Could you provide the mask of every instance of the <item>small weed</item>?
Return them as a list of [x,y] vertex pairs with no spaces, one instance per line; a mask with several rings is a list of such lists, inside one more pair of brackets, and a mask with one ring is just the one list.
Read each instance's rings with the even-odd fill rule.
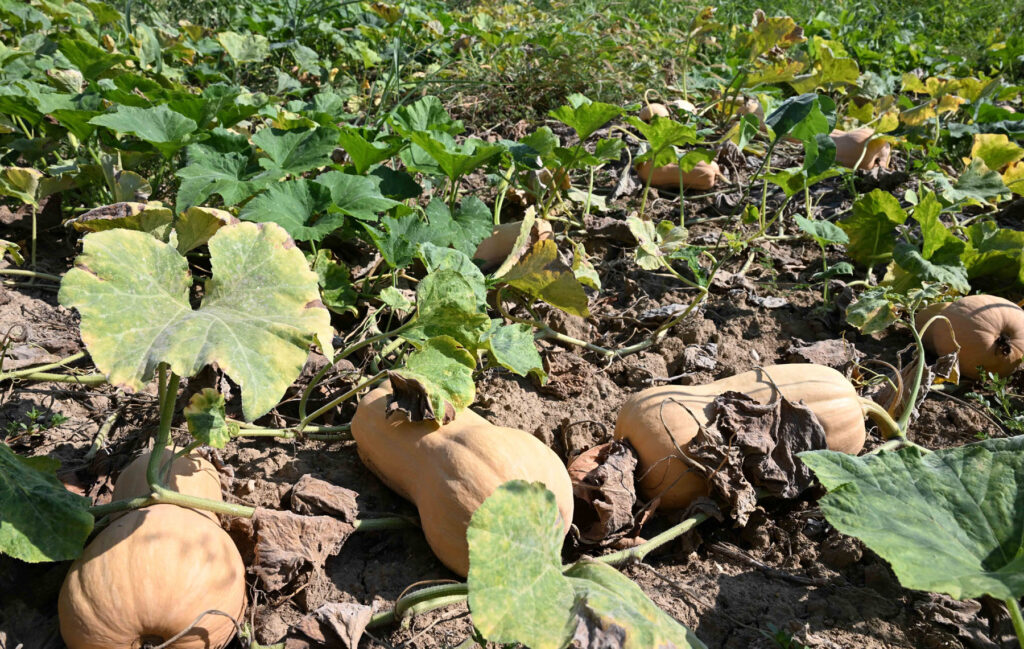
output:
[[5,441],[39,434],[46,430],[60,426],[67,421],[68,417],[58,413],[51,413],[48,418],[45,412],[34,406],[29,410],[25,412],[25,420],[8,422],[5,427]]
[[[1011,392],[1008,386],[1009,378],[1003,378],[991,372],[985,372],[981,375],[980,387],[983,392],[969,392],[966,396],[980,405],[989,415],[995,419],[1008,431],[1012,434],[1019,434],[1024,433],[1024,410],[1021,410],[1019,396]],[[988,438],[982,432],[975,435],[978,439]]]
[[768,624],[768,631],[760,631],[763,635],[773,642],[775,646],[781,649],[807,649],[806,645],[793,638],[793,634],[783,629],[778,628],[773,624]]

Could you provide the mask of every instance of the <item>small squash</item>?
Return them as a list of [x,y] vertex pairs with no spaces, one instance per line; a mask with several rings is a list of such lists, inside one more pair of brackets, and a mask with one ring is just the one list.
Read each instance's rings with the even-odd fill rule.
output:
[[870,127],[862,127],[848,132],[833,130],[830,135],[836,146],[836,163],[847,168],[852,168],[857,165],[856,169],[869,170],[877,167],[888,168],[891,154],[891,144],[883,140],[871,139],[875,132]]
[[[649,176],[651,186],[662,188],[679,188],[680,178],[680,167],[676,164],[671,164],[655,168],[651,172],[651,162],[647,161],[636,166],[637,174],[643,182],[647,184]],[[690,171],[682,174],[683,189],[707,190],[712,189],[721,175],[720,168],[716,162],[712,161],[707,163],[701,161]]]
[[668,107],[660,103],[651,103],[645,105],[640,111],[638,115],[639,119],[645,122],[649,122],[656,116],[668,118],[671,117],[671,112]]
[[960,346],[959,357],[960,373],[970,378],[979,378],[978,367],[1003,377],[1009,376],[1019,367],[1024,356],[1024,309],[1003,298],[990,295],[970,295],[951,302],[934,304],[915,314],[916,325],[919,329],[934,316],[940,314],[949,319],[949,325],[939,320],[928,327],[923,336],[923,341],[928,349],[939,355],[951,353],[956,348],[949,328]]
[[[71,567],[61,589],[58,602],[60,632],[69,649],[137,649],[148,644],[158,644],[189,627],[202,612],[212,609],[220,610],[239,620],[244,613],[246,585],[244,563],[229,535],[210,519],[191,510],[173,505],[161,504],[126,513],[97,535]],[[206,615],[189,632],[170,646],[176,649],[219,649],[227,645],[236,632],[231,620],[219,615]]]
[[[184,494],[223,502],[219,475],[215,467],[205,459],[194,454],[189,454],[175,459],[166,480],[166,487]],[[147,479],[147,470],[151,452],[146,452],[127,465],[116,480],[112,500],[130,499],[149,495],[151,491]],[[166,448],[160,459],[166,463],[173,455],[173,449]],[[214,513],[204,510],[199,512],[216,521],[218,516]]]
[[647,499],[661,498],[659,509],[677,509],[685,507],[697,497],[706,493],[706,486],[703,478],[689,469],[678,457],[677,449],[683,449],[697,434],[699,427],[707,424],[714,398],[728,391],[740,392],[762,403],[768,403],[777,398],[776,386],[789,401],[803,401],[814,413],[824,428],[829,449],[854,454],[863,448],[866,432],[861,401],[854,388],[841,373],[829,367],[812,364],[782,364],[742,373],[704,385],[694,386],[673,385],[649,388],[631,396],[620,409],[614,433],[615,438],[628,440],[637,452],[641,491]]
[[465,577],[470,567],[466,534],[472,513],[500,485],[511,480],[540,481],[554,493],[563,522],[563,533],[567,532],[572,521],[573,507],[572,486],[566,469],[555,453],[536,438],[520,430],[495,426],[469,409],[463,411],[442,427],[431,421],[411,422],[400,412],[386,416],[389,386],[370,391],[360,402],[350,425],[360,458],[386,485],[417,506],[426,539],[437,557],[455,573]]
[[[501,265],[511,253],[520,232],[521,222],[517,221],[498,225],[494,227],[490,236],[478,245],[473,257],[484,262],[481,267],[485,271],[494,269]],[[549,239],[553,236],[552,225],[547,221],[537,218],[533,227],[538,241]]]

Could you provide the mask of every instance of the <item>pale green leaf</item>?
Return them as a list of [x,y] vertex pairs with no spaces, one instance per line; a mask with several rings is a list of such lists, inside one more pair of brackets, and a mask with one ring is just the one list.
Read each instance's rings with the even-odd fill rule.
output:
[[329,357],[333,336],[329,314],[320,301],[316,274],[310,271],[302,254],[282,228],[273,224],[240,223],[222,227],[208,242],[213,277],[206,282],[201,307],[194,311],[188,301],[192,282],[186,261],[173,247],[143,233],[127,230],[113,230],[85,235],[82,254],[63,280],[59,296],[62,305],[78,309],[82,317],[80,334],[97,368],[116,386],[138,391],[153,377],[159,363],[167,363],[178,376],[188,377],[214,362],[241,387],[244,414],[250,421],[271,410],[301,371],[311,343],[317,342]]
[[189,431],[193,438],[203,444],[218,448],[224,448],[233,435],[226,419],[224,396],[212,388],[205,388],[198,392],[193,394],[188,405],[183,409]]

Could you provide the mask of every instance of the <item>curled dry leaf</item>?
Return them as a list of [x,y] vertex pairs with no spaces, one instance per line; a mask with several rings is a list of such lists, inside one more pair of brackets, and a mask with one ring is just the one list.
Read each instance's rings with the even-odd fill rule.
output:
[[337,553],[354,530],[353,525],[328,516],[304,516],[293,513],[257,508],[252,520],[255,539],[255,555],[252,571],[262,582],[267,591],[276,592],[285,588],[303,574],[322,571],[327,558]]
[[358,494],[354,491],[330,483],[306,474],[297,481],[292,490],[290,500],[290,507],[294,512],[305,515],[324,515],[336,517],[348,523],[353,523],[358,517],[358,507],[356,501]]
[[347,649],[356,649],[363,634],[373,614],[373,607],[355,603],[335,602],[327,602],[303,618],[294,628],[303,634],[318,645],[327,646],[336,646],[333,636],[337,636]]
[[[910,396],[910,391],[916,376],[918,362],[916,359],[902,368],[899,382],[895,377],[890,377],[870,398],[883,406],[890,412],[898,416],[903,410]],[[959,382],[959,364],[958,353],[954,351],[938,358],[933,363],[925,365],[919,391],[910,422],[916,421],[919,416],[919,408],[927,396],[929,386],[939,382],[949,382],[954,384]],[[900,387],[900,383],[902,388],[897,394]]]
[[801,403],[794,403],[782,397],[768,404],[761,404],[743,393],[728,391],[713,400],[708,426],[702,426],[686,449],[695,469],[705,475],[713,498],[727,504],[738,525],[743,525],[756,507],[758,491],[782,498],[795,498],[813,483],[813,473],[795,456],[800,452],[827,448],[825,430],[811,409]]
[[613,544],[624,537],[636,535],[640,524],[633,514],[636,497],[634,478],[637,462],[636,456],[628,442],[618,440],[591,448],[578,456],[569,464],[568,471],[572,482],[575,501],[575,522],[580,530],[580,540],[585,544],[603,547]]

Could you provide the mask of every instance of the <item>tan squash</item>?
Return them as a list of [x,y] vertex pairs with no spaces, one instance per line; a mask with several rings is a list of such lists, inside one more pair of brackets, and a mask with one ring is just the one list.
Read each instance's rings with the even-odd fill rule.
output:
[[875,132],[870,127],[862,127],[848,132],[833,130],[830,135],[836,146],[836,163],[847,168],[852,168],[857,165],[856,169],[869,170],[877,167],[888,168],[891,155],[891,144],[887,141],[876,139],[871,139]]
[[[1005,377],[1016,371],[1024,357],[1024,310],[1009,300],[990,295],[970,295],[952,302],[933,304],[916,314],[916,326],[920,329],[932,317],[940,314],[948,318],[956,341],[960,345],[959,358],[960,372],[964,377],[979,378],[978,367]],[[948,325],[941,321],[936,321],[924,332],[923,341],[928,349],[940,356],[953,352],[955,345]]]
[[713,399],[727,391],[738,391],[762,403],[768,403],[778,396],[775,386],[791,401],[803,401],[815,414],[824,428],[829,449],[856,455],[863,447],[866,436],[862,403],[854,388],[841,373],[829,367],[811,364],[782,364],[742,373],[704,385],[694,386],[671,385],[646,389],[630,397],[621,408],[613,436],[630,441],[637,453],[641,491],[646,499],[661,498],[659,509],[676,509],[686,507],[695,497],[706,494],[706,486],[703,478],[690,470],[678,456],[677,447],[682,450],[696,436],[699,427],[707,423]]
[[466,532],[473,512],[500,485],[511,480],[539,481],[554,493],[563,522],[563,533],[567,532],[572,521],[573,507],[572,486],[567,472],[557,455],[536,438],[520,430],[495,426],[467,408],[447,424],[439,427],[433,422],[409,422],[401,412],[387,418],[385,409],[390,388],[382,387],[372,391],[361,400],[350,426],[360,458],[386,485],[417,506],[426,539],[437,557],[455,573],[465,577],[469,566]]
[[[245,606],[245,570],[241,556],[227,533],[208,518],[189,509],[163,504],[128,512],[97,535],[71,567],[65,579],[58,600],[60,631],[68,649],[138,649],[145,644],[158,644],[189,627],[202,612],[212,609],[220,610],[241,621]],[[227,645],[235,633],[235,625],[222,615],[206,615],[191,631],[170,646],[176,649],[219,649]]]
[[[490,236],[478,245],[473,257],[484,262],[481,267],[485,271],[494,269],[502,264],[511,253],[520,232],[521,222],[517,221],[498,225],[494,227]],[[553,236],[552,225],[547,221],[539,219],[534,222],[534,230],[538,241],[549,239]]]
[[[650,183],[653,187],[678,189],[680,181],[679,165],[671,164],[655,168],[651,173],[651,164],[648,160],[636,166],[637,174],[644,183],[648,183],[648,177],[651,177]],[[707,163],[701,161],[690,171],[682,174],[683,189],[707,190],[712,189],[721,175],[720,168],[716,162],[712,161]]]
[[638,115],[639,119],[645,122],[649,122],[656,116],[670,118],[671,116],[671,112],[668,107],[660,103],[649,103],[642,107]]
[[[219,474],[211,463],[195,454],[175,458],[166,481],[166,487],[184,494],[223,502]],[[151,493],[146,474],[151,452],[147,452],[134,460],[123,469],[116,482],[112,497],[114,501],[145,496]],[[160,458],[165,463],[172,457],[173,449],[167,448]],[[199,512],[215,521],[218,516],[214,513],[204,510]]]

